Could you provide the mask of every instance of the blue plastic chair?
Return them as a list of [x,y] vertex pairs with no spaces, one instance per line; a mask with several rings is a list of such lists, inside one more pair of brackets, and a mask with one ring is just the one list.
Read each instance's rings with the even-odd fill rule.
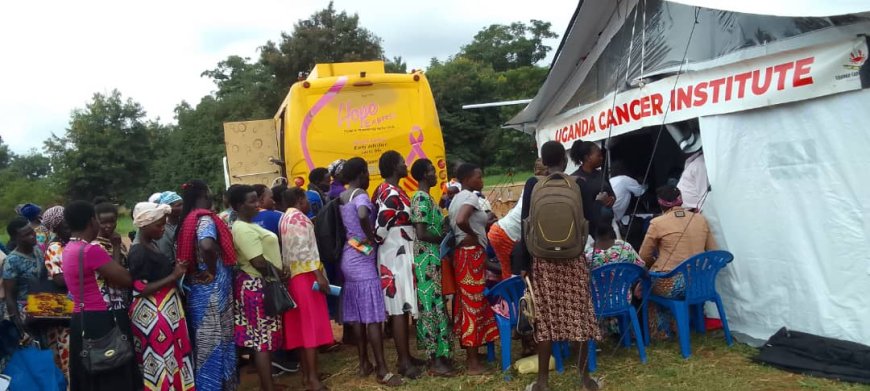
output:
[[[651,285],[649,276],[645,269],[632,263],[612,263],[593,269],[590,273],[591,284],[590,289],[596,316],[600,320],[609,317],[618,317],[622,342],[623,346],[630,347],[632,332],[636,342],[641,362],[646,364],[647,358],[645,347],[648,343],[644,333],[646,324],[645,307],[646,301]],[[640,280],[642,288],[642,301],[643,327],[639,321],[636,310],[631,301],[632,287]],[[593,339],[588,346],[588,367],[590,372],[597,370],[597,346]]]
[[[500,282],[491,288],[484,291],[484,295],[494,300],[503,299],[507,303],[509,310],[509,319],[499,314],[495,315],[499,336],[501,352],[501,363],[502,371],[505,372],[511,367],[511,354],[512,330],[516,327],[519,317],[519,302],[525,292],[525,284],[520,276],[513,276]],[[494,349],[493,344],[488,344],[488,358],[494,358]]]
[[651,272],[650,275],[653,279],[653,284],[657,279],[674,277],[682,274],[685,279],[685,294],[680,298],[671,298],[654,295],[650,295],[650,300],[671,311],[676,318],[680,348],[683,358],[689,358],[691,354],[690,341],[690,324],[694,324],[696,330],[702,333],[704,332],[704,321],[703,306],[708,301],[714,302],[717,306],[728,347],[733,344],[732,338],[721,299],[715,287],[715,282],[718,272],[733,260],[733,255],[726,251],[709,251],[694,256],[683,262],[671,271],[666,273]]

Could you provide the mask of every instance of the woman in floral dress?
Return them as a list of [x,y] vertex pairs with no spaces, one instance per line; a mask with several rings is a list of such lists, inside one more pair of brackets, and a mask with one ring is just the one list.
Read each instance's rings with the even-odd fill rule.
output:
[[[43,214],[43,225],[49,230],[51,238],[47,246],[45,254],[45,265],[49,278],[59,286],[66,287],[63,276],[62,263],[62,256],[64,248],[70,239],[70,231],[64,220],[64,207],[60,206],[48,208]],[[47,328],[47,339],[49,347],[54,351],[56,363],[68,379],[69,373],[69,325],[56,325]]]
[[449,362],[452,345],[451,334],[445,302],[442,292],[442,275],[439,245],[443,239],[444,226],[443,225],[444,217],[429,193],[430,188],[437,184],[436,169],[429,159],[419,159],[412,165],[411,175],[418,183],[418,190],[411,199],[411,221],[416,227],[416,240],[414,244],[414,273],[416,278],[419,315],[416,329],[417,335],[418,349],[426,352],[430,360],[431,373],[441,376],[455,376],[454,371]]

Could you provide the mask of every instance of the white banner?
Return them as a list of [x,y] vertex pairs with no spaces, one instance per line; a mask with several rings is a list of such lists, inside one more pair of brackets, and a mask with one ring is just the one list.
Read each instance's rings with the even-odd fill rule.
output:
[[632,90],[617,94],[616,98],[611,94],[595,103],[568,112],[544,121],[538,128],[536,136],[539,145],[550,140],[558,140],[569,148],[576,140],[595,141],[627,133],[641,128],[682,121],[703,116],[730,113],[861,89],[862,85],[860,71],[867,59],[868,47],[866,39],[862,37],[847,42],[816,46],[781,52],[768,56],[727,64],[716,65],[708,69],[671,76]]

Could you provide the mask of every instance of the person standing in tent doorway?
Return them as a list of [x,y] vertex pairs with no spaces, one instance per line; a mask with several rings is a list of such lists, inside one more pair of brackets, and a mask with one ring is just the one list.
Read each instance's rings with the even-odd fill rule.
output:
[[379,169],[384,181],[375,191],[372,199],[376,209],[376,236],[379,242],[378,255],[378,262],[387,313],[391,318],[394,341],[397,349],[400,375],[414,380],[422,375],[411,356],[409,346],[409,315],[417,319],[418,314],[418,304],[413,271],[414,259],[414,242],[416,238],[416,232],[411,221],[411,209],[410,200],[399,184],[400,179],[408,176],[408,168],[402,155],[395,151],[388,151],[383,153],[379,160]]
[[683,206],[688,210],[696,213],[701,211],[703,204],[709,190],[709,184],[703,150],[699,150],[690,155],[686,160],[684,169],[677,186],[681,193],[683,198]]
[[613,214],[612,209],[616,199],[612,188],[601,169],[605,160],[603,150],[595,142],[577,140],[570,149],[571,160],[580,167],[571,175],[579,179],[584,215],[589,222],[589,231],[593,236],[593,240],[599,224],[609,224]]

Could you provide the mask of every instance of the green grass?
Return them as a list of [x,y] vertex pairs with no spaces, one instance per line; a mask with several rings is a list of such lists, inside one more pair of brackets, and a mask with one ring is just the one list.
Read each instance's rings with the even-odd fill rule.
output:
[[487,188],[496,186],[509,184],[516,183],[524,183],[529,177],[533,175],[533,171],[517,171],[519,172],[497,174],[493,175],[485,175],[484,179],[484,183]]
[[[705,335],[692,335],[692,358],[683,360],[676,342],[654,342],[647,350],[649,359],[647,364],[640,364],[636,349],[616,348],[612,342],[600,343],[598,357],[598,370],[593,376],[603,378],[605,390],[641,391],[646,390],[717,390],[870,390],[870,386],[864,386],[793,374],[750,361],[758,350],[742,344],[727,347],[721,332],[712,332]],[[446,378],[424,377],[396,389],[401,390],[521,390],[535,379],[536,374],[520,375],[511,370],[511,380],[506,382],[501,374],[495,372],[496,365],[492,364],[493,374],[487,376]],[[356,376],[357,361],[355,348],[346,346],[339,353],[319,355],[322,371],[329,375],[326,384],[333,390],[388,390],[376,383],[372,376],[362,380]],[[581,390],[575,356],[564,374],[551,373],[550,390]],[[254,390],[260,385],[255,375],[244,369],[242,390]],[[301,390],[301,376],[281,376],[277,382]],[[395,350],[391,339],[384,342],[389,366],[395,370]],[[519,345],[515,340],[513,352],[519,352]],[[464,353],[459,353],[458,362],[464,361]]]

